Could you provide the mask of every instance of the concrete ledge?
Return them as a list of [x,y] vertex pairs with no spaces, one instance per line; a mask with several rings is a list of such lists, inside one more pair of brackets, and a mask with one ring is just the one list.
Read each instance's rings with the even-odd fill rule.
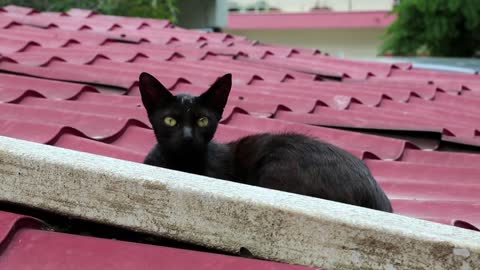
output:
[[7,138],[0,136],[0,200],[24,204],[87,219],[111,224],[237,253],[241,247],[246,247],[256,256],[277,261],[335,269],[480,269],[480,234],[472,231],[318,199],[243,185],[159,168]]

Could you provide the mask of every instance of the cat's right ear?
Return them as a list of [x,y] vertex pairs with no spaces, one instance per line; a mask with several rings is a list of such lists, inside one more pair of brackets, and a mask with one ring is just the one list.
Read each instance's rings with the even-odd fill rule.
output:
[[143,104],[146,109],[148,114],[151,114],[157,108],[166,102],[171,101],[174,96],[171,93],[168,89],[164,86],[153,76],[146,72],[142,72],[139,77],[139,86],[142,100]]

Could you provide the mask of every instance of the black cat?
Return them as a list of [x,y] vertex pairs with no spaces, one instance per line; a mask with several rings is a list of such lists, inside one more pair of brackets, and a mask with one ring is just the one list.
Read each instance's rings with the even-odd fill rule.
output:
[[248,136],[227,144],[218,144],[212,141],[228,98],[232,82],[231,74],[227,74],[220,78],[205,92],[199,96],[192,96],[184,94],[172,95],[158,80],[148,73],[142,73],[139,78],[141,97],[158,142],[145,159],[144,163],[152,165],[252,185],[331,200],[388,212],[393,212],[390,202],[363,162],[346,151],[327,143],[300,134],[263,134]]

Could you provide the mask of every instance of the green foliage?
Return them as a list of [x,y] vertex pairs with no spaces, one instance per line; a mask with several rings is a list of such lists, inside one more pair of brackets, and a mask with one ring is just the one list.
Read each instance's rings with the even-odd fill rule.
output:
[[480,0],[403,0],[394,8],[393,13],[397,15],[397,19],[387,30],[384,37],[384,43],[381,48],[381,54],[389,53],[406,56],[421,54],[427,54],[433,56],[456,57],[472,57],[479,53],[480,49]]
[[81,8],[94,10],[104,14],[124,16],[140,17],[164,19],[168,19],[175,22],[177,18],[177,0],[12,0],[10,1],[0,0],[0,6],[8,5],[10,4],[35,8],[35,9],[43,11],[66,11],[72,8]]

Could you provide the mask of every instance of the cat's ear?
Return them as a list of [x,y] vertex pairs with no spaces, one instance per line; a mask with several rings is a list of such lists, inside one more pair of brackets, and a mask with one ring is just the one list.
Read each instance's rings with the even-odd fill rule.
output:
[[217,79],[211,87],[207,91],[200,95],[200,99],[203,104],[212,109],[221,117],[224,109],[226,105],[228,98],[232,85],[232,75],[229,73]]
[[143,104],[146,109],[148,114],[151,114],[157,108],[163,104],[172,100],[174,96],[171,93],[168,89],[164,86],[153,76],[146,72],[142,72],[139,77],[139,86],[142,100]]

